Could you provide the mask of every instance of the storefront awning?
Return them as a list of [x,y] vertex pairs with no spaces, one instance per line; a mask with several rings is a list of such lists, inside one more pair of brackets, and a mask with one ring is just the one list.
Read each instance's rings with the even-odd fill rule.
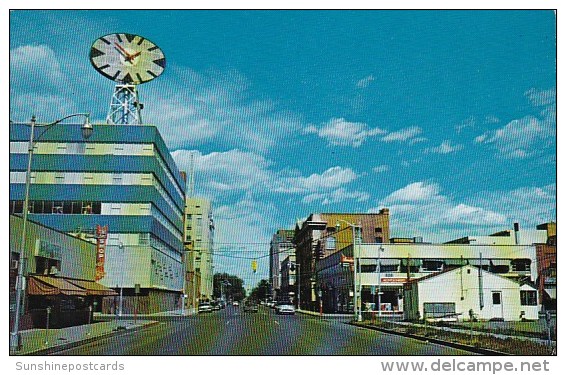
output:
[[119,295],[113,289],[109,289],[102,285],[93,281],[81,280],[75,280],[69,279],[68,281],[73,284],[85,290],[86,290],[87,295],[94,296],[112,296]]
[[38,275],[34,275],[29,278],[28,294],[33,295],[63,295],[86,296],[114,296],[118,294],[115,291],[107,288],[100,284],[93,281],[68,279],[69,278]]
[[87,294],[86,290],[75,285],[62,278],[48,276],[34,275],[29,278],[28,285],[28,295],[61,295],[86,296]]
[[490,261],[493,266],[510,266],[511,262],[509,259],[491,259]]
[[360,265],[377,265],[377,259],[373,258],[360,258],[359,261]]
[[400,264],[400,260],[398,259],[381,259],[380,262],[382,266],[397,266]]

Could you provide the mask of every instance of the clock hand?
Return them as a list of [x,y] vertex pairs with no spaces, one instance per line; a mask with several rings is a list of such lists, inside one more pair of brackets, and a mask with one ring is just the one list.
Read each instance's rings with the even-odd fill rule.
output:
[[130,59],[131,57],[131,55],[121,46],[117,43],[114,43],[117,48],[125,55],[126,59]]

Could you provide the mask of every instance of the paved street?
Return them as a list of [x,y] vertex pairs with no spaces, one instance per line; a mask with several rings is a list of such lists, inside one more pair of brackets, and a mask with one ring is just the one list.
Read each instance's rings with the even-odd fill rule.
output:
[[324,320],[309,315],[279,316],[266,307],[260,307],[259,313],[245,313],[239,308],[229,306],[224,310],[182,318],[166,320],[145,329],[132,332],[126,331],[120,334],[104,338],[69,349],[53,353],[57,355],[102,355],[106,356],[119,355],[127,356],[132,355],[461,355],[470,353],[463,351],[369,330],[348,325],[338,320]]

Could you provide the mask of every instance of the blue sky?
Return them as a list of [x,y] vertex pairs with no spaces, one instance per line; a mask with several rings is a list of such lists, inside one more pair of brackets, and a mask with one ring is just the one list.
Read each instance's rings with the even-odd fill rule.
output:
[[[392,236],[422,236],[429,241],[444,241],[467,235],[483,235],[511,227],[517,220],[525,230],[556,218],[556,41],[555,14],[548,11],[90,11],[13,11],[10,15],[10,119],[26,120],[34,113],[45,122],[76,111],[89,111],[102,123],[107,113],[114,84],[91,68],[87,53],[95,38],[115,31],[139,34],[159,45],[166,55],[167,67],[162,76],[138,88],[145,106],[144,121],[158,126],[180,169],[189,170],[190,153],[195,154],[196,193],[212,199],[217,223],[215,270],[238,273],[252,284],[268,274],[267,255],[271,235],[279,228],[290,227],[313,212],[371,212],[390,207]],[[258,274],[251,275],[251,260],[227,257],[243,246],[242,256],[259,259]]]

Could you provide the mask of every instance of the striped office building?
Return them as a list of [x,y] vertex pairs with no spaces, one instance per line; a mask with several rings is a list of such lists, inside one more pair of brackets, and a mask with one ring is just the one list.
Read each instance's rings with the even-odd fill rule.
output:
[[[185,182],[156,127],[148,125],[94,125],[94,134],[86,141],[81,137],[80,125],[60,123],[44,132],[36,129],[29,198],[29,219],[60,231],[95,240],[97,226],[106,226],[108,231],[104,255],[103,274],[98,282],[122,293],[123,298],[112,300],[99,308],[102,312],[114,313],[121,305],[123,314],[132,313],[135,307],[139,313],[163,311],[178,308],[183,288],[183,265],[182,260],[183,220],[185,200]],[[25,191],[25,179],[28,157],[27,153],[30,127],[22,124],[10,124],[10,213],[22,214]],[[34,273],[29,268],[25,273]]]

